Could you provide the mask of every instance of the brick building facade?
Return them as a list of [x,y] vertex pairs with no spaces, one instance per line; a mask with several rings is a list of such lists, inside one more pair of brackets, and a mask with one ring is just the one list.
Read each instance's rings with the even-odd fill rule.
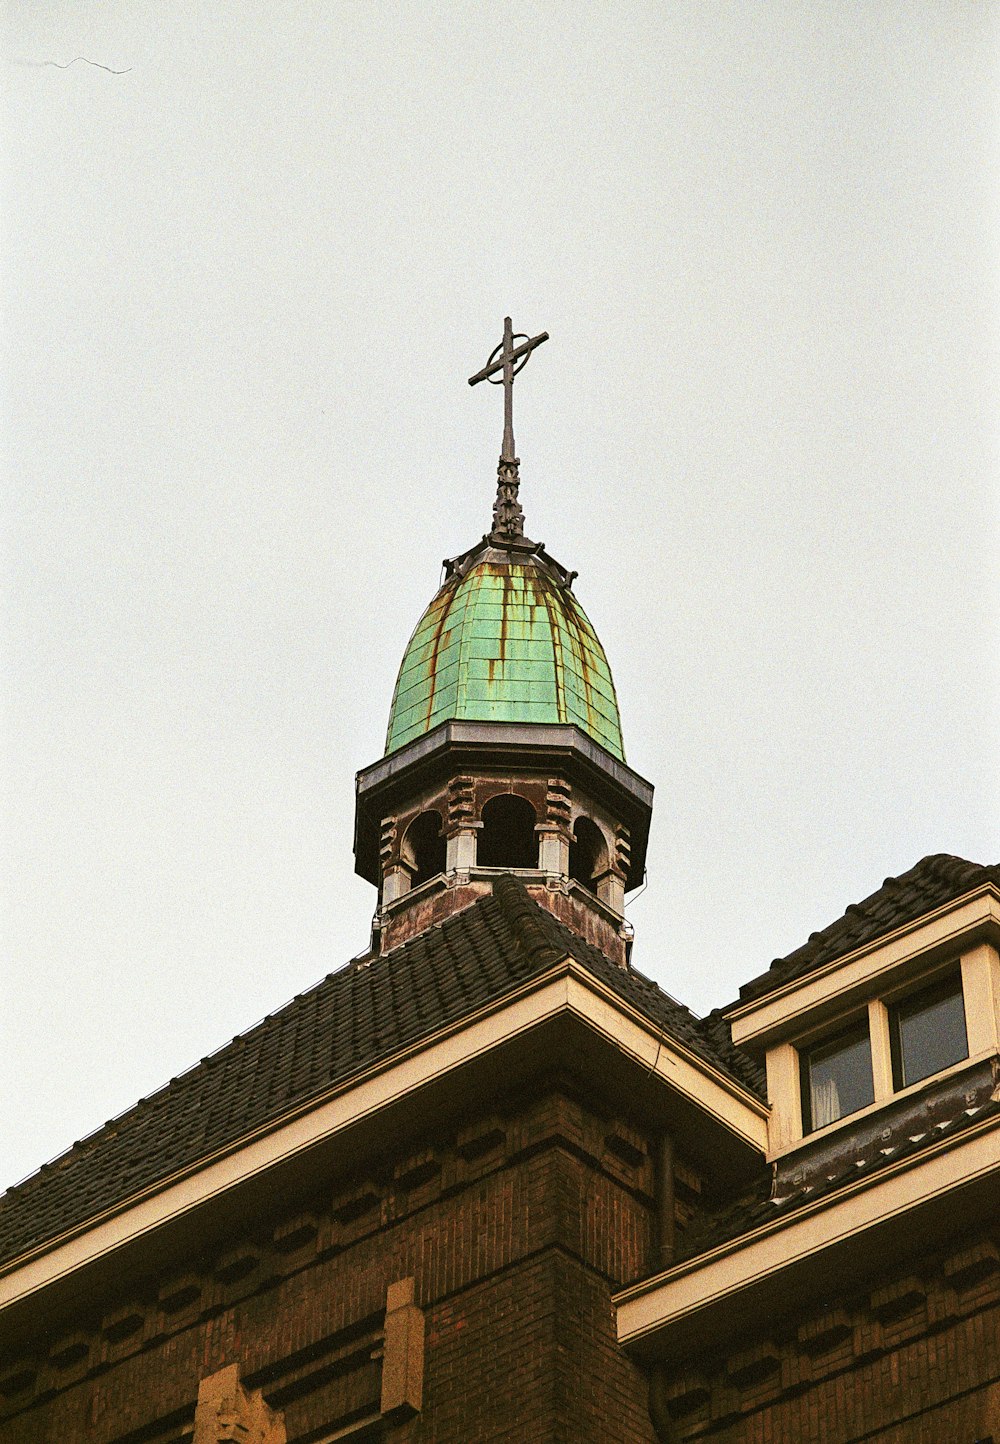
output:
[[384,758],[359,774],[356,866],[379,890],[371,949],[42,1169],[0,1199],[0,1444],[331,1444],[340,1441],[606,1441],[610,1444],[1000,1443],[1000,868],[927,857],[746,985],[733,1005],[700,1020],[632,967],[623,896],[641,880],[653,789],[626,765],[611,672],[564,568],[523,534],[511,437],[490,535],[453,563],[403,657]]

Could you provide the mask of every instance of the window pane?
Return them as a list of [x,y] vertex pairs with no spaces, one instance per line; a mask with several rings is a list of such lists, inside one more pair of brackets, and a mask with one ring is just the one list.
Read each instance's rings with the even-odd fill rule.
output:
[[809,1129],[817,1129],[872,1103],[874,1096],[870,1041],[866,1026],[811,1050],[807,1056]]
[[899,1005],[895,1011],[896,1035],[896,1087],[903,1087],[916,1082],[957,1062],[968,1056],[964,1003],[960,980],[953,980],[949,984],[921,994]]

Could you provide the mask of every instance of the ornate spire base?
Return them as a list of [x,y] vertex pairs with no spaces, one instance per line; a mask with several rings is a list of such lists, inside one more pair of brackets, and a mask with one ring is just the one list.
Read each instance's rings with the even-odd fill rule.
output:
[[501,456],[498,467],[497,494],[493,510],[492,536],[500,542],[524,538],[524,516],[518,500],[519,482],[519,462],[517,458],[507,459]]

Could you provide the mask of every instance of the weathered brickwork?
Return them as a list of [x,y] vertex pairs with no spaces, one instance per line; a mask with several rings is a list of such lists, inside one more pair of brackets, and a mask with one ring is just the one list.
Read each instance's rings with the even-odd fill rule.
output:
[[386,1292],[395,1281],[412,1277],[425,1328],[423,1394],[420,1412],[385,1424],[399,1441],[491,1439],[651,1441],[643,1374],[617,1349],[610,1294],[648,1270],[651,1254],[651,1171],[645,1139],[633,1129],[551,1084],[505,1110],[471,1118],[450,1133],[317,1191],[262,1232],[232,1239],[211,1258],[179,1259],[175,1269],[89,1319],[75,1318],[0,1369],[0,1442],[5,1443],[171,1444],[190,1439],[200,1380],[235,1363],[242,1384],[280,1412],[291,1444],[378,1414],[383,1387]]
[[1000,1442],[1000,1251],[994,1238],[982,1235],[960,1242],[950,1253],[914,1260],[908,1269],[874,1280],[866,1291],[826,1303],[824,1310],[786,1322],[763,1339],[747,1319],[748,1346],[705,1369],[670,1375],[666,1391],[678,1441],[712,1440],[714,1444],[846,1444],[864,1440],[888,1444],[976,1444],[991,1437]]

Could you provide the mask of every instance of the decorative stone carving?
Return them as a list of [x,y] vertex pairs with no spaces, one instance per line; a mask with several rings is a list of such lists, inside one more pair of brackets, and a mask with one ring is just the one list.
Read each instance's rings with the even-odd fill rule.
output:
[[570,830],[571,808],[571,790],[567,780],[558,777],[547,779],[545,824],[562,826],[565,830],[568,838]]
[[260,1391],[248,1392],[240,1382],[238,1365],[232,1364],[201,1380],[199,1387],[194,1426],[193,1444],[286,1444],[286,1431],[282,1414],[268,1407]]
[[383,870],[390,864],[398,858],[398,820],[394,815],[382,819],[380,834],[379,858]]
[[460,874],[467,880],[470,869],[475,866],[477,850],[476,834],[482,825],[475,817],[475,786],[473,777],[462,774],[451,778],[448,784],[445,832],[447,841],[446,868],[450,874]]
[[617,867],[624,879],[629,875],[631,862],[631,845],[629,829],[620,824],[615,827],[615,851]]
[[570,825],[571,811],[571,791],[568,783],[563,778],[548,778],[545,796],[544,821],[535,827],[539,838],[539,867],[551,876],[556,874],[565,881],[569,868]]
[[449,835],[454,831],[471,826],[475,820],[474,780],[471,776],[457,775],[449,780],[448,789],[446,829]]

